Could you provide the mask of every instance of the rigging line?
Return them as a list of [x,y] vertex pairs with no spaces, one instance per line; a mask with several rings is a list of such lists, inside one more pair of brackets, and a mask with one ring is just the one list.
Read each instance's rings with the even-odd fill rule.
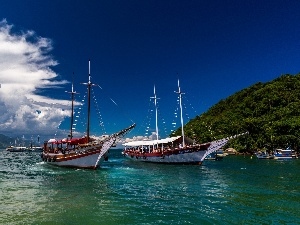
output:
[[98,120],[100,121],[98,121],[103,133],[106,134],[104,123],[100,109],[99,105],[98,105],[95,93],[93,88],[91,88],[91,93],[92,93],[95,106],[97,115],[98,115]]
[[159,104],[157,101],[158,108],[157,106],[158,110],[158,115],[160,119],[161,117],[161,123],[160,124],[162,128],[161,130],[164,130],[165,133],[163,134],[166,136],[168,136],[166,129],[166,126],[165,121],[162,115],[160,109]]
[[147,128],[146,132],[148,132],[144,134],[149,135],[148,131],[149,132],[152,134],[151,123],[152,125],[153,116],[153,112],[154,112],[151,99],[150,97],[149,106],[147,107],[149,107],[146,119],[147,120],[146,127],[147,125],[146,129]]
[[[109,96],[107,97],[117,106],[118,106],[116,102]],[[102,91],[103,89],[100,85],[97,85]]]
[[[151,100],[151,98],[148,105],[148,111],[147,109],[146,118],[145,116],[140,126],[137,126],[137,133],[138,133],[145,131],[143,130],[148,131],[146,130],[149,123],[149,118],[152,118],[148,115],[151,114],[152,111],[151,110],[152,106],[151,108],[152,105]],[[144,133],[147,134],[149,133]]]
[[[196,110],[195,109],[189,100],[186,96],[183,97],[184,101],[184,104],[185,108],[190,109],[191,107],[192,111],[194,111],[195,114],[197,114]],[[188,108],[189,105],[190,108]]]
[[[115,105],[119,107],[123,114],[123,115],[127,117],[127,119],[129,119],[132,123],[136,123],[130,118],[129,114],[122,109],[110,96],[105,93],[103,94],[106,94],[106,95]],[[99,85],[97,84],[96,86],[100,87],[99,88],[103,90],[103,92],[104,92],[103,88]]]
[[[78,100],[79,105],[78,105],[77,109],[74,109],[74,116],[79,119],[75,119],[76,123],[76,124],[73,125],[74,133],[77,130],[79,130],[84,127],[86,126],[86,121],[79,118],[82,117],[84,117],[83,116],[85,112],[83,109],[84,109],[84,103],[86,98],[87,92],[84,92],[82,96],[80,95],[78,96],[79,102]],[[86,131],[84,131],[83,134],[86,134]]]
[[111,98],[110,99],[114,104],[118,106],[116,102]]

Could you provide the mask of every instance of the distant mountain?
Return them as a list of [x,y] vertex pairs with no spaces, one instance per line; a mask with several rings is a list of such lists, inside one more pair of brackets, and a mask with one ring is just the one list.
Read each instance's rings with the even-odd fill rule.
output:
[[12,143],[14,143],[14,139],[6,136],[2,134],[0,134],[0,149],[3,149],[10,145]]
[[[286,74],[270,82],[264,83],[258,83],[242,90],[217,103],[206,112],[189,121],[184,127],[185,135],[194,138],[198,142],[208,142],[220,138],[248,131],[250,135],[246,135],[230,142],[230,146],[235,148],[240,151],[252,151],[265,148],[270,149],[277,147],[286,147],[290,146],[296,150],[300,150],[300,74],[294,75]],[[181,131],[179,128],[175,134],[180,135]]]

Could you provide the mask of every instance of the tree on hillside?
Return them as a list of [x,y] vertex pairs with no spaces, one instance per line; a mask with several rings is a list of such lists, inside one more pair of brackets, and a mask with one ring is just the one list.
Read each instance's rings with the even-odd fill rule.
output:
[[[264,83],[257,83],[234,94],[225,99],[220,100],[217,104],[213,106],[206,112],[197,116],[191,120],[184,126],[185,134],[193,138],[198,142],[208,142],[222,137],[229,136],[248,131],[248,135],[229,142],[230,146],[235,148],[239,151],[251,151],[265,148],[272,149],[278,147],[284,148],[290,146],[296,150],[300,150],[300,74],[294,75],[285,74],[270,82]],[[174,134],[179,136],[181,132],[179,128]]]

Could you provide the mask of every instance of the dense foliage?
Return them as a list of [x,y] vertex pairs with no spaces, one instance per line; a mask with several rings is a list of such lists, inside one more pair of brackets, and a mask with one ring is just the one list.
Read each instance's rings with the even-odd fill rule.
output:
[[[296,75],[284,75],[268,83],[258,83],[248,88],[244,89],[221,101],[212,107],[205,113],[189,121],[184,128],[186,136],[195,138],[197,142],[202,143],[248,131],[250,133],[230,142],[230,146],[235,148],[239,151],[253,151],[264,148],[269,149],[280,147],[282,148],[289,147],[299,150],[300,144],[300,74]],[[179,128],[175,133],[179,136],[181,132]]]

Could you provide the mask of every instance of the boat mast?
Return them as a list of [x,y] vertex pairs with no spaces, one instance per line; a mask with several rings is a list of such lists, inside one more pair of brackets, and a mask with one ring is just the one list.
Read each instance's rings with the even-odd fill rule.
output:
[[157,104],[157,99],[160,99],[158,98],[157,98],[155,88],[155,84],[154,87],[154,97],[149,97],[154,99],[154,103],[156,112],[156,132],[157,144],[158,146],[158,137],[159,139],[158,130],[158,119]]
[[65,91],[70,94],[71,94],[71,117],[70,132],[70,140],[71,138],[72,140],[73,134],[72,130],[73,132],[74,118],[74,95],[77,94],[75,90],[74,92],[73,85],[73,81],[72,83],[72,87],[71,92]]
[[90,77],[91,79],[90,72],[90,59],[89,61],[89,68],[88,79],[88,83],[81,83],[88,86],[88,94],[87,92],[88,98],[88,108],[87,123],[87,142],[89,142],[90,130],[90,92],[91,86],[96,85],[92,83]]
[[178,80],[178,89],[177,93],[175,90],[175,93],[179,94],[180,111],[181,117],[181,123],[182,137],[183,141],[182,143],[183,147],[185,147],[184,132],[183,126],[183,122],[182,107],[182,94],[186,94],[184,93],[182,93],[180,89],[179,78]]

